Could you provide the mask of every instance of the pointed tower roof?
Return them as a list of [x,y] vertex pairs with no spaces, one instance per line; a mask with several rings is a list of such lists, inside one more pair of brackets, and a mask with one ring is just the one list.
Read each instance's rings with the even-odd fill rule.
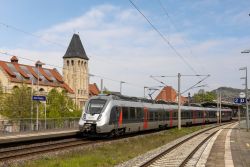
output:
[[62,57],[65,58],[79,58],[87,60],[89,60],[89,59],[86,54],[83,46],[79,36],[78,34],[74,34],[69,45],[67,50],[64,56]]

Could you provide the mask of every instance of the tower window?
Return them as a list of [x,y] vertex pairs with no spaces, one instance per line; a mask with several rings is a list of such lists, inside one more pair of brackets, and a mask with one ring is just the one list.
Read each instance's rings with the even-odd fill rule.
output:
[[71,64],[73,67],[74,63],[74,60],[71,60]]
[[69,60],[67,60],[67,66],[69,66]]
[[78,60],[78,66],[80,66],[80,60]]
[[81,65],[83,65],[83,61],[81,61]]

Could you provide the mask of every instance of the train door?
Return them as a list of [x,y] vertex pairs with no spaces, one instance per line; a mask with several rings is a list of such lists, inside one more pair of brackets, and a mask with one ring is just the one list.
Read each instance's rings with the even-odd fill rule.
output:
[[196,111],[194,110],[192,111],[193,119],[193,124],[196,124],[196,119],[197,115],[196,117]]
[[114,135],[118,134],[118,130],[122,125],[122,107],[120,107],[116,106],[112,108],[110,118],[110,122],[113,126],[112,131],[114,132],[111,132],[115,134]]
[[172,127],[173,125],[173,110],[170,109],[169,112],[169,126]]

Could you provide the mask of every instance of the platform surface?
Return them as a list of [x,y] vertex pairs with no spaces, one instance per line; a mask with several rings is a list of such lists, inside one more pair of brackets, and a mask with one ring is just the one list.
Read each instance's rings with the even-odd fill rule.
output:
[[219,134],[214,143],[211,150],[205,166],[208,167],[250,167],[250,130],[248,133],[246,129],[246,125],[245,121],[242,121],[240,125],[241,129],[238,125],[232,128],[226,128]]
[[59,137],[66,136],[75,135],[80,131],[77,129],[52,129],[54,130],[40,131],[36,131],[21,133],[15,133],[11,134],[11,133],[5,135],[1,135],[0,138],[0,144],[8,143],[19,142],[31,140],[36,139],[41,139],[48,138]]

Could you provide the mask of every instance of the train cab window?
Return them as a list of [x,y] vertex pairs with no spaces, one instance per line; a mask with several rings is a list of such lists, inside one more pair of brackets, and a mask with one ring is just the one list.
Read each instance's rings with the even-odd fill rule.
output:
[[101,113],[103,108],[106,103],[106,100],[102,99],[93,99],[89,101],[87,108],[86,113],[93,114],[99,114]]

